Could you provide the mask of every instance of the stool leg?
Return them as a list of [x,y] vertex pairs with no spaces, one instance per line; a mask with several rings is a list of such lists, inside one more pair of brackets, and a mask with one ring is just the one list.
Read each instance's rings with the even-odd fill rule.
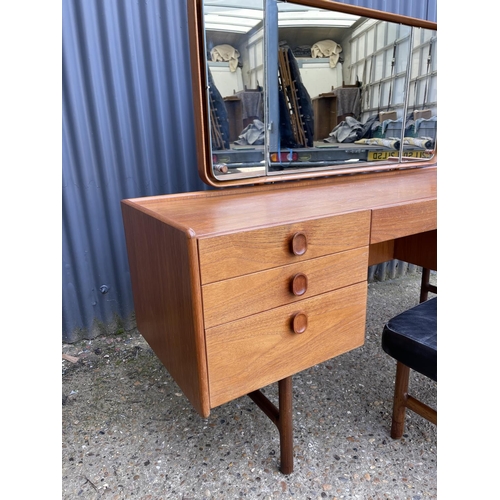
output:
[[405,417],[406,413],[406,403],[408,395],[410,368],[402,363],[397,361],[396,376],[393,407],[393,412],[391,432],[391,436],[393,439],[397,439],[401,438],[404,430]]
[[430,269],[426,268],[422,268],[421,290],[420,291],[420,302],[425,302],[428,298],[429,287],[430,273]]

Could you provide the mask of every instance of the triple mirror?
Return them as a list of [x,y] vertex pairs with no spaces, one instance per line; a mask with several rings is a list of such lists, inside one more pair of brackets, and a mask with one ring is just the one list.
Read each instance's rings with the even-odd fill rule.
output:
[[189,0],[190,35],[199,171],[206,183],[218,186],[267,182],[354,172],[417,167],[436,163],[437,111],[437,32],[435,23],[323,0],[280,1],[276,0]]

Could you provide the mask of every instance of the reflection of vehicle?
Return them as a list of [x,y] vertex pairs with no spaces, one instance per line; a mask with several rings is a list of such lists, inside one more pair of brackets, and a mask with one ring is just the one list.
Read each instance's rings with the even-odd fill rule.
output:
[[[292,168],[298,169],[303,168],[343,165],[346,163],[383,161],[399,157],[399,151],[386,149],[382,146],[349,144],[341,144],[327,147],[320,145],[310,148],[282,149],[280,153],[276,152],[269,154],[269,169],[274,172]],[[212,157],[214,168],[218,173],[225,173],[236,170],[241,171],[257,167],[264,169],[263,146],[251,148],[214,151]],[[413,147],[413,149],[405,149],[402,153],[403,158],[416,159],[428,159],[432,157],[432,152],[427,149]]]
[[264,166],[264,159],[263,146],[255,146],[255,147],[243,149],[233,148],[235,149],[213,151],[212,160],[214,165],[225,165],[229,168],[233,169],[237,168],[262,167]]

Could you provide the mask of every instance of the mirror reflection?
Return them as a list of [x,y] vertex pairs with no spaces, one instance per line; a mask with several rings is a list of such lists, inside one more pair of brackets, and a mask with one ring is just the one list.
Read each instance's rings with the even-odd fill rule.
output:
[[234,0],[204,0],[205,43],[206,49],[212,154],[214,174],[264,175],[265,171],[265,161],[264,144],[265,140],[264,73],[264,0],[248,0],[241,2]]
[[[408,96],[408,107],[404,122],[405,124],[403,144],[403,157],[424,159],[431,156],[435,146],[437,127],[437,32],[413,27],[412,36],[411,72],[409,77]],[[423,148],[425,153],[420,152]]]
[[437,34],[433,31],[301,5],[297,3],[271,0],[205,0],[204,11],[213,172],[219,180],[275,174],[363,167],[390,162],[403,162],[409,159],[425,161],[433,157],[437,130]]

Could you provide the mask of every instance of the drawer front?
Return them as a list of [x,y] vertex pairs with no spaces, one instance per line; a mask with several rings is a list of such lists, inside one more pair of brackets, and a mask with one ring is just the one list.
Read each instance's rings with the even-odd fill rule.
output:
[[369,241],[370,219],[370,211],[366,210],[329,217],[234,233],[214,237],[200,238],[198,242],[199,246],[201,282],[205,284],[297,262],[367,245]]
[[205,327],[208,328],[290,303],[295,302],[336,289],[367,280],[368,256],[368,246],[329,255],[230,279],[207,284],[202,287]]
[[253,391],[360,346],[364,344],[367,288],[367,283],[363,282],[212,328],[206,330],[207,357],[209,373],[210,404],[212,408]]
[[423,200],[401,205],[376,209],[372,210],[372,220],[371,239],[370,243],[377,243],[394,239],[410,235],[433,230],[437,228],[437,200]]

